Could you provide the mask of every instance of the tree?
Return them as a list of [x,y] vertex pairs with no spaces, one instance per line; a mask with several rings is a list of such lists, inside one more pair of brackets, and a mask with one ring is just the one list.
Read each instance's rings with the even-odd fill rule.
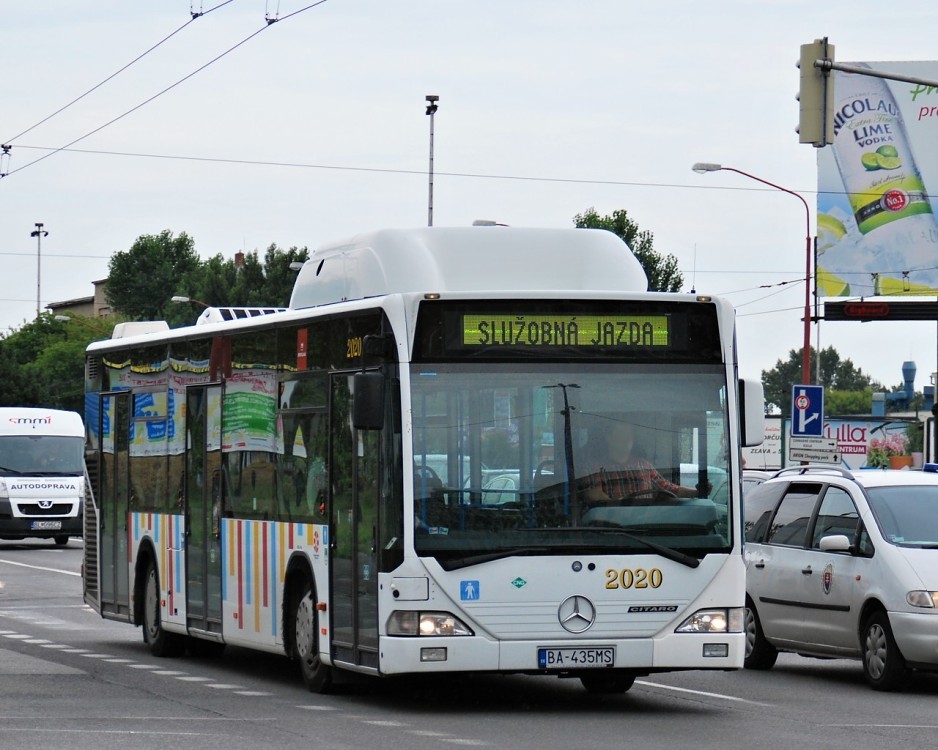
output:
[[647,230],[640,230],[638,226],[628,215],[624,209],[615,210],[611,215],[601,216],[592,207],[585,212],[574,217],[574,223],[577,228],[596,228],[611,231],[625,241],[644,269],[649,282],[649,291],[679,292],[683,285],[683,276],[679,270],[676,257],[672,254],[664,256],[653,249],[653,234]]
[[[308,257],[307,249],[294,247],[287,251],[279,249],[275,244],[271,244],[266,251],[262,264],[257,251],[244,253],[239,266],[234,259],[227,259],[219,254],[198,265],[176,284],[174,294],[198,300],[212,306],[251,307],[286,307],[289,303],[297,273],[290,268],[291,263],[305,261]],[[163,318],[173,327],[192,324],[193,311],[177,304],[175,309],[166,309]]]
[[106,297],[113,310],[131,320],[161,320],[170,303],[170,298],[175,294],[178,281],[195,271],[201,262],[194,248],[193,240],[184,233],[175,238],[169,230],[165,230],[158,235],[141,235],[129,250],[115,253],[110,260]]
[[65,409],[83,413],[83,399],[84,351],[91,341],[108,337],[118,319],[94,320],[94,325],[82,316],[75,316],[72,322],[57,321],[51,313],[45,313],[0,339],[0,381],[4,385],[0,390],[0,406],[32,406]]
[[[820,363],[820,383],[825,389],[825,410],[829,415],[850,413],[854,414],[870,412],[871,406],[871,395],[874,390],[883,390],[882,386],[866,375],[848,359],[842,359],[837,351],[832,347],[821,350],[819,360],[815,359],[815,350],[810,348],[812,361]],[[767,406],[774,406],[784,416],[790,415],[792,386],[802,382],[802,349],[790,350],[788,361],[778,360],[774,369],[761,371]]]

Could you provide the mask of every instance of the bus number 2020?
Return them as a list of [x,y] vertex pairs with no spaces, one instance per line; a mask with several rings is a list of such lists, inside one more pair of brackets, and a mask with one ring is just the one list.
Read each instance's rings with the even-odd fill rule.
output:
[[632,569],[626,568],[622,569],[606,569],[605,574],[605,589],[628,589],[633,588],[640,589],[649,588],[657,589],[662,585],[663,575],[660,569],[654,568],[647,570],[643,568]]

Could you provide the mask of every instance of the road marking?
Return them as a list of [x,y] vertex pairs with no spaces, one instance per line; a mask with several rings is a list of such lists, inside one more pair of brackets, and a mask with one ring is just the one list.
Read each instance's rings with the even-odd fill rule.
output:
[[772,706],[774,704],[765,703],[717,693],[695,690],[672,686],[640,680],[636,680],[634,684],[639,684],[647,687],[651,687],[708,697],[766,707]]
[[3,563],[15,566],[44,571],[49,572],[59,573],[76,577],[80,577],[80,573],[71,571],[27,564],[4,559],[0,559],[0,563]]

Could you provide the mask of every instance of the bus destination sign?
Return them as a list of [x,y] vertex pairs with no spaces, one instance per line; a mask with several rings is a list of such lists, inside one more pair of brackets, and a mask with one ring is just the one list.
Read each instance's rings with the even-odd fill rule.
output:
[[527,313],[499,314],[463,314],[462,341],[463,346],[515,346],[548,348],[553,347],[590,347],[666,350],[672,345],[669,314],[648,315],[634,314],[617,315],[575,314],[566,315]]

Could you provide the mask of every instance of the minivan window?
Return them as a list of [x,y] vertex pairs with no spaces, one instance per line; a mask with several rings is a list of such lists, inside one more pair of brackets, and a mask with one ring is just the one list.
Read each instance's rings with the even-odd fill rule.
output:
[[786,486],[784,483],[764,483],[746,490],[743,500],[745,525],[744,534],[746,542],[761,542],[767,529],[770,520],[780,497]]
[[846,536],[854,544],[859,521],[859,515],[849,493],[841,487],[828,487],[821,504],[814,528],[812,543],[812,548],[819,549],[821,537],[841,534]]
[[766,541],[773,544],[801,547],[805,544],[808,526],[819,495],[820,485],[812,484],[798,484],[792,483],[783,499],[770,526]]

